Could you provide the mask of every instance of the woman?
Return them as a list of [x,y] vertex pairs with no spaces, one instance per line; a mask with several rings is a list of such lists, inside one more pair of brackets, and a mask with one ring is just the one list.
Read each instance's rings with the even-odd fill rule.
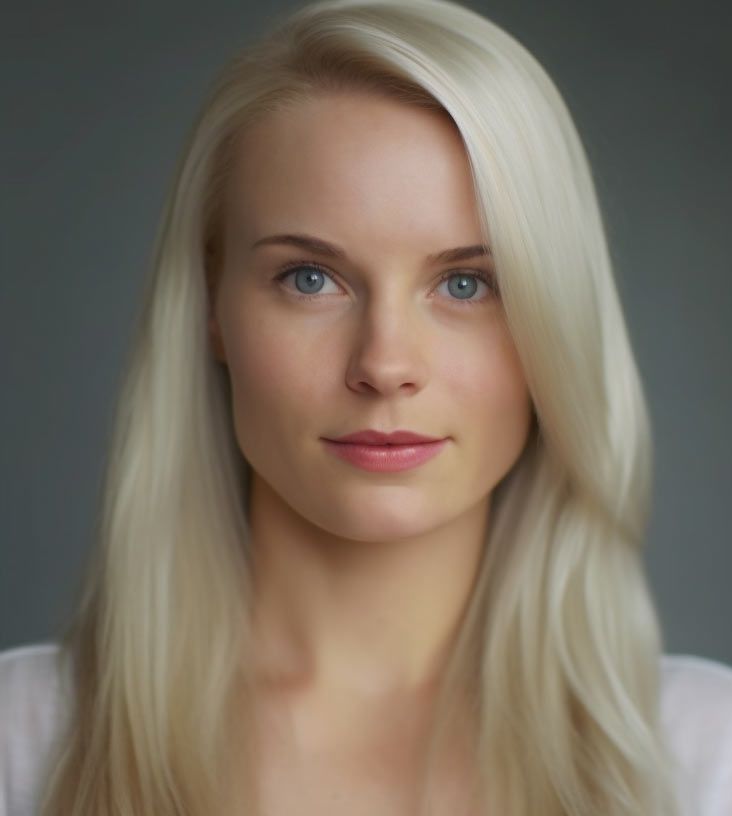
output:
[[328,0],[301,8],[225,67],[196,123],[166,208],[149,289],[121,398],[105,484],[98,542],[73,621],[59,642],[8,650],[0,660],[5,807],[14,816],[137,814],[509,814],[513,816],[722,816],[732,809],[728,768],[732,758],[732,668],[699,658],[662,655],[662,637],[641,561],[651,485],[650,424],[614,281],[591,172],[570,115],[552,81],[521,45],[487,19],[446,0]]

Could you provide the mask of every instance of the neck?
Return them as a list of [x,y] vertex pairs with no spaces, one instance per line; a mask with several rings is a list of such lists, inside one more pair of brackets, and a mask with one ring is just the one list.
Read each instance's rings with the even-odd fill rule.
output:
[[482,550],[490,497],[437,529],[425,529],[396,540],[354,540],[330,532],[300,516],[254,473],[248,509],[254,558],[255,613],[254,624],[258,681],[267,687],[297,691],[331,689],[377,699],[435,689],[472,590]]

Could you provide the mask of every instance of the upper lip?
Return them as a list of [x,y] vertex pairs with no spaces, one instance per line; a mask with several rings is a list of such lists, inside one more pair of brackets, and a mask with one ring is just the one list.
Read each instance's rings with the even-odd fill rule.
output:
[[366,429],[329,440],[340,442],[357,443],[369,445],[402,444],[431,442],[440,440],[442,438],[429,436],[406,430],[397,430],[390,432],[381,432],[376,430]]

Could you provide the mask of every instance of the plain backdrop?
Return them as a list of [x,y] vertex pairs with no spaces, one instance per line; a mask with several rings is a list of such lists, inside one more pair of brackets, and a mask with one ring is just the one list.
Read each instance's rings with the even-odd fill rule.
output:
[[[123,358],[150,261],[153,238],[175,160],[213,74],[228,56],[263,30],[272,15],[298,4],[230,2],[44,3],[4,1],[0,31],[2,102],[2,181],[0,305],[3,458],[0,479],[0,648],[54,638],[70,610],[71,596],[92,543],[92,526]],[[732,2],[681,3],[643,0],[474,0],[468,4],[511,32],[537,56],[565,96],[593,165],[625,313],[652,414],[656,460],[653,515],[646,556],[651,586],[661,615],[667,651],[703,655],[732,664],[732,433],[732,245],[732,105],[730,101]]]

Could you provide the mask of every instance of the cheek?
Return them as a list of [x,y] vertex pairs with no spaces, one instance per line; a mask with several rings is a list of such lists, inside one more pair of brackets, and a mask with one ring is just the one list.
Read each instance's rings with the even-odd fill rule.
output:
[[511,466],[522,450],[531,424],[531,399],[521,363],[506,327],[492,327],[490,331],[458,350],[447,351],[441,362],[441,377],[454,401],[454,432],[476,455],[477,459],[491,467],[493,476],[499,476]]
[[307,407],[312,415],[313,403],[323,391],[318,386],[318,373],[323,367],[313,343],[285,325],[274,324],[271,313],[266,320],[263,311],[252,307],[239,309],[236,313],[228,315],[223,327],[223,333],[232,388],[233,406],[238,437],[244,443],[243,435],[252,440],[274,435],[283,440],[297,425],[296,417],[300,406]]
[[440,362],[441,378],[447,385],[448,391],[464,402],[466,409],[476,409],[476,416],[497,416],[503,413],[514,414],[529,401],[528,389],[520,360],[506,328],[497,326],[466,343],[459,348],[445,346]]

